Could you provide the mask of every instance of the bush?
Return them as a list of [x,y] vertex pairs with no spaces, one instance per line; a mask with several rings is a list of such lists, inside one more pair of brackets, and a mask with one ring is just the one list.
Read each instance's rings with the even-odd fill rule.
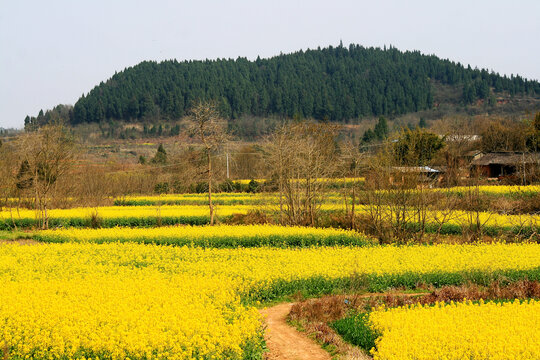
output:
[[259,187],[260,189],[259,183],[255,180],[253,179],[252,178],[248,184],[248,191],[246,192],[253,193],[259,192]]
[[360,347],[368,352],[375,346],[375,341],[380,334],[373,331],[369,325],[369,315],[365,313],[362,313],[357,315],[340,319],[332,323],[331,325],[343,338],[345,340]]
[[198,182],[193,189],[193,192],[198,193],[207,193],[208,191],[208,183],[206,182]]
[[154,192],[158,194],[162,194],[170,192],[169,191],[169,184],[166,182],[160,182],[162,183],[157,183],[154,187]]
[[235,183],[233,183],[230,179],[226,179],[226,180],[219,184],[218,187],[219,191],[228,193],[236,191]]

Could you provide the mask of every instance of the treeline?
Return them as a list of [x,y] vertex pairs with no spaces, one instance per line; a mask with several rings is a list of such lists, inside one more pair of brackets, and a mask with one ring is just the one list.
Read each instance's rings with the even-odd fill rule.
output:
[[[367,48],[357,45],[341,46],[305,51],[250,61],[245,58],[179,62],[174,60],[159,63],[146,61],[117,73],[107,81],[101,83],[77,101],[72,112],[67,114],[67,120],[73,124],[96,122],[113,119],[133,121],[174,120],[184,116],[194,99],[213,99],[219,101],[221,114],[228,119],[237,119],[243,115],[315,118],[321,120],[339,121],[366,116],[396,115],[428,109],[433,105],[432,81],[459,87],[464,103],[471,103],[478,99],[487,99],[493,91],[535,96],[540,94],[540,82],[527,80],[519,76],[503,77],[496,73],[475,69],[431,55],[424,55],[417,51],[400,51],[395,48]],[[42,123],[38,118],[27,118],[28,123]],[[40,117],[46,121],[46,113]]]

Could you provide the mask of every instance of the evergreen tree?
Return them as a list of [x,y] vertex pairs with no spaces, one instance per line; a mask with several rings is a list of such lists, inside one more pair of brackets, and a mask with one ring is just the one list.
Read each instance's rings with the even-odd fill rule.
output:
[[393,144],[394,150],[394,157],[398,164],[406,166],[426,166],[444,146],[444,139],[440,138],[437,134],[432,133],[423,129],[417,128],[413,130],[409,129],[404,130],[397,141]]
[[163,165],[167,163],[167,153],[162,144],[160,144],[155,155],[151,161],[154,164],[158,164]]
[[389,130],[386,118],[382,115],[379,119],[378,123],[375,125],[374,130],[374,134],[376,139],[380,141],[384,140],[388,137],[389,133]]
[[[423,55],[419,52],[402,52],[396,49],[365,48],[358,45],[303,51],[249,62],[246,58],[179,62],[175,60],[160,62],[146,61],[114,74],[110,80],[101,83],[77,101],[72,112],[65,115],[72,124],[101,121],[106,119],[147,121],[159,118],[174,121],[183,116],[195,100],[216,99],[223,117],[235,120],[245,115],[291,117],[297,114],[302,117],[333,121],[345,121],[351,118],[401,114],[429,109],[433,102],[432,81],[463,89],[463,102],[468,105],[479,99],[488,99],[492,91],[540,96],[540,83],[517,76],[505,77],[435,57]],[[59,118],[56,114],[41,114],[36,119],[36,125]],[[384,132],[377,135],[384,139]]]
[[366,130],[363,135],[362,140],[365,143],[370,143],[376,139],[376,138],[375,134],[371,128],[367,130]]

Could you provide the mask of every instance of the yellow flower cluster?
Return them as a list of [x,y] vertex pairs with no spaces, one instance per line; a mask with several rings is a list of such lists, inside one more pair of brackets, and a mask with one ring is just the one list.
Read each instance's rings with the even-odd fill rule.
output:
[[[350,177],[346,178],[321,178],[315,179],[320,182],[325,182],[335,184],[347,184],[357,182],[364,182],[366,178],[362,177]],[[242,179],[238,180],[234,180],[234,182],[238,182],[242,184],[247,184],[252,180],[248,179]],[[263,179],[256,179],[255,181],[259,182],[263,182],[267,180]],[[301,181],[305,181],[302,178]]]
[[[495,195],[526,194],[533,194],[540,193],[540,186],[536,185],[518,186],[489,185],[483,185],[478,187],[478,192],[481,194]],[[442,188],[433,190],[438,191],[453,193],[460,193],[464,194],[476,191],[476,187],[472,187],[458,186],[459,187]]]
[[116,359],[135,358],[158,359],[187,359],[195,357],[212,359],[241,358],[244,345],[257,340],[261,330],[260,317],[254,308],[242,305],[241,296],[285,282],[312,278],[318,276],[330,279],[342,278],[356,274],[396,274],[465,271],[478,269],[483,271],[536,269],[540,261],[540,244],[451,245],[398,247],[394,246],[361,248],[348,247],[288,249],[268,248],[210,249],[130,244],[65,243],[30,246],[0,243],[0,347],[7,346],[11,357],[40,359],[96,357]]
[[[425,210],[426,218],[420,220],[418,211],[411,207],[406,214],[405,220],[412,223],[417,222],[424,221],[428,224],[436,225],[441,223],[462,226],[466,226],[478,223],[483,226],[488,226],[500,228],[519,227],[536,227],[540,226],[540,215],[536,214],[507,215],[503,214],[486,212],[472,212],[460,210],[443,211],[441,210]],[[371,211],[369,205],[360,205],[355,208],[358,214],[367,214]],[[344,207],[340,204],[324,204],[321,208],[324,210],[338,210]],[[381,209],[384,216],[391,220],[391,212],[389,207],[383,207]]]
[[[115,218],[134,218],[157,217],[204,216],[208,216],[209,211],[207,206],[189,205],[164,205],[162,206],[141,206],[131,207],[127,206],[89,207],[84,207],[65,209],[53,209],[48,212],[50,218],[88,218],[94,214],[104,219]],[[21,219],[25,218],[34,219],[39,215],[33,210],[21,209],[18,211],[0,211],[0,219],[10,219],[12,215],[15,219]],[[254,207],[251,206],[239,205],[223,206],[216,206],[216,213],[220,216],[226,216],[238,213],[245,213]]]
[[435,359],[458,360],[467,359],[483,360],[512,359],[519,360],[540,359],[540,301],[530,300],[522,302],[516,301],[501,303],[487,302],[473,303],[469,301],[449,304],[439,303],[434,306],[417,306],[375,310],[369,317],[370,325],[382,335],[376,341],[376,349],[371,349],[375,360],[390,359],[394,360],[407,359],[430,360]]
[[181,359],[204,358],[212,359],[241,358],[244,345],[256,339],[261,330],[260,316],[254,308],[243,306],[235,290],[236,283],[223,275],[199,274],[186,268],[178,273],[170,270],[182,267],[182,262],[158,248],[140,246],[125,248],[115,245],[104,247],[63,244],[59,246],[0,246],[0,348],[10,348],[10,358],[57,359],[107,358],[114,359]]
[[321,228],[292,226],[266,225],[219,225],[215,226],[175,226],[152,228],[103,228],[99,229],[77,228],[70,228],[38,231],[39,237],[58,239],[62,241],[69,241],[92,242],[97,240],[118,241],[148,239],[184,239],[193,241],[206,240],[215,240],[233,238],[239,239],[246,238],[255,238],[262,239],[270,237],[277,238],[286,238],[290,237],[301,238],[317,238],[321,240],[326,238],[342,236],[355,239],[365,239],[364,236],[355,231],[332,228]]
[[[208,204],[208,194],[200,193],[188,194],[173,194],[151,195],[127,196],[116,198],[114,201],[115,205],[140,205],[163,204],[176,204],[180,205],[184,204],[203,205]],[[214,193],[212,197],[214,204],[228,205],[243,204],[257,204],[276,203],[277,201],[276,193]]]

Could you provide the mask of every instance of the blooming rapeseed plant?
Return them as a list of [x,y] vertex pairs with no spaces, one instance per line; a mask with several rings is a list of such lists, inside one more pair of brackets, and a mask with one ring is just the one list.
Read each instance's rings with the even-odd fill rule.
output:
[[23,246],[12,244],[0,244],[0,347],[7,346],[10,358],[55,359],[61,358],[156,359],[225,358],[240,359],[253,344],[260,346],[261,325],[259,313],[245,300],[268,300],[312,286],[315,293],[324,282],[309,279],[326,279],[330,281],[358,275],[385,277],[390,281],[398,280],[409,274],[459,273],[479,271],[491,274],[500,271],[536,271],[540,262],[540,244],[514,244],[362,247],[259,248],[211,249],[133,244],[64,243]]
[[494,302],[483,302],[473,303],[469,301],[454,303],[438,303],[434,306],[426,305],[416,305],[387,309],[381,308],[369,314],[369,325],[380,334],[376,342],[376,348],[372,349],[372,354],[376,360],[390,359],[395,360],[416,359],[420,360],[443,359],[451,360],[472,359],[478,360],[517,359],[540,359],[540,301],[534,300],[498,303]]
[[325,245],[361,245],[368,244],[369,240],[360,233],[348,230],[329,228],[318,228],[293,226],[289,227],[273,225],[220,225],[218,226],[181,226],[150,228],[119,228],[121,227],[96,229],[80,228],[68,228],[42,231],[35,234],[35,238],[41,241],[50,242],[65,242],[69,241],[86,242],[133,242],[214,247],[261,246],[302,246]]

